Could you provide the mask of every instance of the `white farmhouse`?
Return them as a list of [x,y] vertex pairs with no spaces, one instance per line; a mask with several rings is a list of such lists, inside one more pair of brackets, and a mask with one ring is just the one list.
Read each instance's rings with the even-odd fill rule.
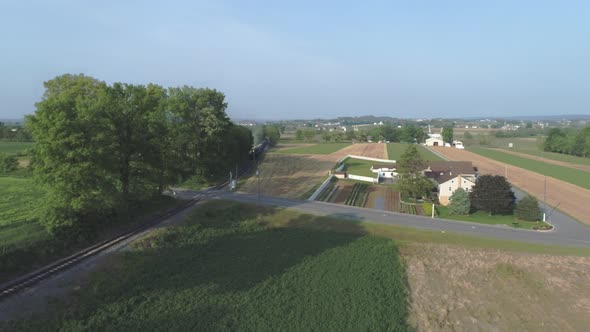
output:
[[448,205],[450,196],[459,188],[463,188],[465,191],[470,192],[476,181],[477,175],[477,170],[470,161],[434,161],[429,163],[429,167],[425,170],[424,174],[438,185],[438,198],[441,205]]

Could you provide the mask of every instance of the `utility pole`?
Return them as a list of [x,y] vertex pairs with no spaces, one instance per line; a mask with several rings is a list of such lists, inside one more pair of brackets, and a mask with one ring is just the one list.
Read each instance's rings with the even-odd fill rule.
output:
[[258,205],[260,205],[260,173],[258,169],[256,170],[257,184],[258,200]]
[[544,187],[543,204],[544,208],[543,217],[543,222],[546,222],[546,212],[545,212],[547,207],[546,203],[546,199],[547,183],[547,178],[548,177],[544,176]]
[[434,218],[435,206],[433,202],[432,207],[432,214],[431,218]]

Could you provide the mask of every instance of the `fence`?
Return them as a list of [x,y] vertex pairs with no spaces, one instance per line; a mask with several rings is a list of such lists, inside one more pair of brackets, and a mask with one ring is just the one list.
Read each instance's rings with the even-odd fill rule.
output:
[[313,201],[316,200],[317,196],[326,188],[334,176],[335,175],[330,175],[320,186],[308,199],[309,201]]
[[368,182],[374,183],[378,182],[378,180],[377,178],[362,176],[350,174],[348,174],[348,179],[363,181]]

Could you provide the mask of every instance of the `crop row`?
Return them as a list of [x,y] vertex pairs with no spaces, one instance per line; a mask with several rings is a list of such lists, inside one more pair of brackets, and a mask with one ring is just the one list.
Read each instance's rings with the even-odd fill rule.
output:
[[367,189],[368,188],[368,184],[364,183],[355,183],[354,185],[351,193],[347,198],[345,202],[346,205],[349,205],[361,207],[364,206],[368,196]]
[[324,189],[316,199],[316,200],[321,201],[329,201],[332,196],[336,190],[338,186],[335,186],[337,179],[336,178],[332,178],[330,182]]

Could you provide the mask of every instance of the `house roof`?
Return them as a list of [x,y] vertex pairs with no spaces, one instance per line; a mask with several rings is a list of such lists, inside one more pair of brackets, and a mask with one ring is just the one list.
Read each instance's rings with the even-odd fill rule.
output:
[[460,175],[467,175],[474,176],[477,172],[477,168],[472,166],[472,162],[468,161],[432,161],[428,163],[428,168],[425,172],[426,176],[434,180],[438,183],[441,184]]

